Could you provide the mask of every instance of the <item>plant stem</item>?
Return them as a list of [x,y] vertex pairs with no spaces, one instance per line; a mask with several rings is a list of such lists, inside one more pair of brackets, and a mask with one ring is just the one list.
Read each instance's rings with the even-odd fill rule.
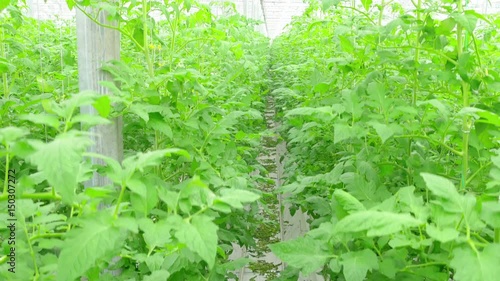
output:
[[[2,81],[4,93],[4,97],[6,100],[9,96],[9,90],[7,78],[7,73],[3,73],[2,76]],[[4,30],[2,29],[0,40],[0,51],[3,57],[6,58],[7,58],[4,42]]]
[[[463,120],[462,129],[463,136],[462,143],[462,176],[460,188],[463,191],[466,187],[466,181],[468,173],[469,165],[469,153],[468,149],[469,143],[469,137],[471,124],[471,120],[469,116],[464,116],[462,122]],[[463,53],[464,45],[463,39],[464,35],[464,31],[462,26],[459,23],[457,26],[457,55],[459,59],[462,53]],[[461,81],[461,85],[463,108],[469,107],[470,104],[469,99],[469,85],[465,81]],[[458,4],[458,13],[462,14],[464,12],[462,0],[459,0],[457,6]]]
[[433,139],[427,136],[421,135],[401,135],[397,136],[394,136],[394,138],[422,138],[435,143],[439,144],[455,154],[459,156],[463,156],[462,152],[458,151],[455,149],[440,141],[436,140]]
[[[380,8],[379,9],[380,11],[378,19],[378,26],[381,27],[382,25],[383,13],[385,6],[385,2],[386,1],[382,0],[380,6],[379,6]],[[379,44],[380,42],[380,36],[379,38]]]
[[[23,194],[18,198],[22,199],[41,200],[46,200],[59,201],[63,198],[59,195],[54,196],[52,193],[53,192],[46,192],[44,193],[37,193],[27,194]],[[7,194],[4,194],[0,196],[0,201],[6,201],[8,198]]]
[[[142,2],[143,29],[144,53],[149,77],[152,83],[155,74],[154,73],[153,59],[151,57],[149,45],[149,40],[148,17],[148,12],[147,5],[148,1],[144,0]],[[154,130],[155,135],[154,140],[154,148],[155,150],[159,149],[159,140],[160,138],[158,130]],[[161,168],[161,164],[155,167],[155,173],[160,176]]]
[[[364,12],[363,11],[356,8],[354,7],[356,6],[349,7],[351,6],[338,6],[338,8],[343,8],[350,9],[361,14],[362,15],[366,17],[366,19],[370,21],[373,25],[377,25],[377,23],[372,19],[368,13]],[[353,14],[352,16],[354,16],[354,11]]]
[[471,175],[466,181],[466,186],[469,185],[472,180],[483,170],[488,167],[492,164],[492,162],[488,162],[488,163],[482,166]]
[[[416,38],[415,47],[416,45],[414,62],[415,64],[414,81],[414,85],[412,99],[412,105],[415,106],[417,101],[417,94],[419,89],[418,72],[420,49],[421,45],[420,44],[420,40],[421,30],[418,30]],[[422,0],[418,0],[416,7],[416,11],[417,21],[419,25],[421,21],[421,11]]]
[[101,23],[97,18],[98,17],[94,17],[85,11],[86,10],[77,4],[74,5],[78,9],[91,20],[96,24],[99,26],[119,31],[119,32],[127,37],[136,45],[139,50],[143,51],[144,47],[139,44],[132,35],[126,32],[118,26],[118,27]]
[[173,65],[173,56],[175,52],[174,52],[176,40],[177,24],[177,19],[175,19],[175,25],[174,25],[171,27],[172,37],[170,49],[170,66],[172,69]]
[[43,234],[37,235],[32,236],[29,240],[30,242],[38,239],[47,238],[59,238],[64,236],[64,233],[47,233]]
[[[10,155],[8,152],[6,155],[5,173],[4,180],[4,184],[3,191],[1,196],[3,197],[4,195],[7,199],[8,189],[8,183],[10,164]],[[9,147],[7,143],[4,143],[6,150],[9,150]]]
[[[72,206],[70,210],[70,214],[69,217],[70,219],[73,218],[74,214],[74,206]],[[66,232],[69,232],[71,229],[72,228],[72,224],[70,222],[67,227]]]
[[123,199],[126,188],[125,182],[123,182],[121,188],[121,189],[118,200],[116,204],[115,210],[113,216],[116,220],[118,218],[119,208],[119,206]]
[[36,254],[33,248],[31,243],[29,241],[30,238],[26,226],[24,224],[23,231],[28,241],[28,246],[31,258],[32,258],[34,268],[35,272],[34,277],[33,275],[33,280],[38,280],[40,275],[38,267],[37,262]]
[[[402,45],[404,46],[391,47],[389,46],[385,46],[382,48],[391,49],[416,49],[425,51],[431,53],[435,54],[445,59],[449,62],[455,66],[458,66],[458,62],[453,59],[445,54],[436,50],[435,50],[428,48],[419,47],[413,46],[406,46]],[[369,44],[371,42],[368,42],[364,41]]]
[[429,263],[417,264],[407,265],[403,270],[403,271],[410,268],[415,268],[428,266],[437,265],[446,265],[446,263],[440,262],[427,262]]
[[149,39],[148,34],[149,34],[148,30],[147,19],[148,14],[147,7],[147,1],[143,0],[142,3],[143,28],[143,30],[144,52],[147,65],[148,73],[149,77],[152,78],[154,77],[154,72],[153,63],[151,59],[149,47]]

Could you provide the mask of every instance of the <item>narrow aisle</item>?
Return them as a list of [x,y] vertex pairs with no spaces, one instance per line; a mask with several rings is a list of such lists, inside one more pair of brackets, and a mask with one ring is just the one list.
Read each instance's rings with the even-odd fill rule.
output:
[[241,257],[248,257],[253,261],[236,273],[240,281],[259,281],[272,280],[277,277],[279,273],[282,269],[281,262],[269,249],[267,245],[282,241],[282,226],[281,205],[280,198],[273,194],[279,181],[277,167],[277,161],[280,157],[277,152],[277,146],[278,138],[276,132],[275,113],[274,102],[268,95],[266,107],[265,116],[267,130],[272,133],[268,136],[264,136],[262,141],[263,145],[262,153],[259,155],[258,160],[262,166],[264,166],[268,174],[263,176],[267,176],[268,180],[265,184],[261,184],[259,187],[264,194],[259,214],[261,223],[257,232],[259,234],[254,238],[257,246],[255,250],[248,250],[234,245],[235,249],[229,259],[235,259]]
[[[258,186],[265,195],[262,201],[265,204],[260,206],[260,219],[262,222],[257,232],[259,234],[254,238],[257,246],[256,249],[248,250],[233,244],[234,250],[229,259],[233,260],[244,257],[249,257],[252,261],[247,266],[235,273],[240,281],[258,281],[275,280],[284,269],[285,265],[269,248],[267,245],[296,238],[303,235],[309,230],[309,226],[307,222],[307,216],[299,210],[292,216],[289,209],[291,205],[284,202],[286,195],[276,194],[276,190],[283,184],[283,161],[286,150],[286,144],[279,136],[278,129],[279,125],[276,121],[276,110],[273,96],[267,96],[266,110],[264,115],[267,129],[269,134],[263,137],[263,148],[261,153],[258,158],[259,162],[264,166],[267,172],[268,183]],[[297,281],[317,281],[324,280],[317,276],[306,277],[300,277]]]

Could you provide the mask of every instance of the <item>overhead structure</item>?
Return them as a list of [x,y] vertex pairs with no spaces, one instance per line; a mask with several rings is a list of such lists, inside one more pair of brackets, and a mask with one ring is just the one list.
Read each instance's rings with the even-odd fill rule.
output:
[[[301,15],[308,5],[301,0],[228,0],[234,3],[238,12],[252,19],[260,20],[264,23],[256,28],[268,37],[274,38],[280,35],[291,20],[295,16]],[[75,17],[75,11],[70,11],[67,7],[66,0],[53,0],[49,1],[41,0],[26,0],[31,11],[28,15],[41,19],[58,18],[67,19]],[[469,0],[465,8],[473,10],[483,14],[500,12],[500,0]],[[399,1],[393,1],[406,9],[411,9],[414,7],[411,0],[403,0]],[[225,2],[223,1],[200,0],[201,3],[208,4],[216,2]],[[373,4],[381,3],[383,0],[374,0]],[[354,0],[360,5],[362,0]],[[217,10],[213,12],[217,15]]]

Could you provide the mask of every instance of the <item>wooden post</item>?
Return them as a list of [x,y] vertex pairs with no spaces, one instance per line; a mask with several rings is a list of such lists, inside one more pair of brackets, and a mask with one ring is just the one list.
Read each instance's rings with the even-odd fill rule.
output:
[[[76,17],[78,53],[79,87],[81,91],[90,90],[98,93],[104,95],[110,94],[107,88],[100,85],[98,81],[108,80],[112,80],[109,74],[101,70],[102,65],[106,62],[120,59],[120,34],[118,31],[100,26],[87,17],[83,12],[77,10]],[[90,152],[99,153],[117,160],[121,163],[123,155],[122,117],[115,119],[111,125],[102,125],[96,126],[90,129],[94,145],[90,148]],[[110,180],[95,173],[92,179],[85,184],[86,187],[97,186],[103,186],[113,184]],[[97,114],[97,111],[91,105],[80,108],[83,114]],[[98,18],[98,22],[113,25],[106,18],[108,14],[101,12]],[[92,163],[98,163],[103,164],[101,159],[92,159]],[[89,8],[88,13],[92,14]]]

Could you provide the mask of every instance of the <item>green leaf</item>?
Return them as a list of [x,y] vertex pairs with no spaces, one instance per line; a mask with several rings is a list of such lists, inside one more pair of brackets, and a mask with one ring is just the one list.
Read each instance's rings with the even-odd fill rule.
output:
[[335,199],[342,207],[346,212],[350,214],[353,213],[366,210],[363,204],[356,199],[355,197],[348,193],[342,190],[338,189],[333,194]]
[[109,97],[110,96],[104,95],[99,98],[92,104],[95,109],[96,109],[100,116],[107,119],[111,111],[111,101]]
[[184,6],[189,13],[190,10],[192,5],[191,0],[184,0]]
[[434,225],[428,224],[426,228],[426,231],[429,236],[434,239],[443,243],[447,242],[452,241],[459,237],[459,232],[453,228],[449,228],[440,229]]
[[428,189],[435,195],[439,197],[449,199],[454,202],[460,202],[460,195],[451,181],[443,177],[427,173],[420,173],[425,182]]
[[192,179],[185,181],[179,185],[180,191],[178,199],[179,208],[184,212],[191,212],[192,207],[195,206],[203,207],[208,206],[212,206],[214,200],[216,196],[208,187],[208,185],[195,175]]
[[352,132],[351,134],[352,129],[353,128],[348,125],[339,123],[335,123],[337,124],[334,124],[334,144],[336,144],[347,139],[351,138]]
[[384,84],[376,82],[372,82],[368,84],[366,91],[370,98],[381,110],[385,111],[388,106],[388,101],[389,101],[386,97],[386,90]]
[[79,174],[80,166],[82,159],[82,155],[90,145],[91,143],[87,137],[77,136],[73,134],[60,134],[52,142],[45,144],[39,145],[36,152],[29,157],[30,162],[37,166],[38,170],[43,174],[49,183],[54,187],[57,192],[61,194],[63,202],[68,203],[72,203],[75,195],[75,191]]
[[0,12],[4,10],[6,7],[10,5],[10,0],[3,0],[1,1],[0,2]]
[[[156,247],[164,247],[168,243],[172,242],[172,238],[170,235],[170,230],[176,226],[173,222],[175,219],[162,219],[155,223],[151,219],[147,218],[144,218],[139,221],[139,225],[140,229],[144,232],[143,235],[145,241],[150,251],[151,251]],[[176,218],[179,220],[181,218]]]
[[[139,103],[135,103],[137,104],[133,104],[130,108],[130,111],[138,116],[146,122],[148,122],[150,118],[150,114],[154,116],[154,118],[158,119],[163,120],[163,114],[167,114],[165,115],[168,116],[172,113],[171,112],[168,108],[169,107],[164,107],[157,105],[145,104]],[[157,114],[152,114],[152,113],[156,113]]]
[[256,193],[245,190],[237,189],[224,189],[220,191],[221,195],[222,196],[214,201],[220,201],[225,203],[229,205],[234,208],[241,209],[243,208],[243,203],[248,203],[253,202],[259,199],[260,195],[256,194]]
[[134,113],[144,120],[146,122],[150,121],[149,120],[149,115],[148,113],[142,105],[138,104],[134,104],[130,107],[130,111],[133,113]]
[[38,87],[38,89],[42,92],[50,93],[54,91],[54,87],[43,78],[39,76],[36,79]]
[[76,5],[75,0],[66,0],[67,5],[70,11],[71,10],[72,10],[75,5]]
[[[83,91],[76,94],[72,95],[67,99],[63,101],[61,105],[61,109],[56,111],[55,108],[52,108],[56,114],[66,119],[70,119],[76,112],[78,112],[77,108],[87,105],[90,105],[94,103],[96,99],[102,96],[97,93],[90,91]],[[88,113],[90,112],[85,112]]]
[[383,124],[375,122],[371,122],[371,124],[381,139],[382,143],[383,143],[392,136],[394,135],[394,131],[390,126]]
[[467,31],[471,33],[473,33],[477,23],[477,19],[476,15],[468,13],[469,14],[463,14],[456,12],[450,15],[455,21]]
[[476,123],[483,123],[495,125],[495,126],[500,127],[500,116],[494,113],[489,111],[484,110],[476,113],[482,119],[477,120]]
[[369,10],[372,4],[372,0],[361,0],[361,2],[366,11],[370,11]]
[[372,251],[368,249],[363,249],[365,250],[354,252],[349,252],[341,255],[341,263],[343,267],[343,273],[346,281],[361,281],[365,280],[368,270],[378,269],[378,260],[376,255]]
[[144,47],[147,48],[150,46],[144,46],[144,31],[141,25],[142,23],[139,21],[134,22],[136,23],[134,27],[132,36],[140,47]]
[[406,265],[406,261],[408,254],[407,249],[392,249],[384,251],[381,258],[378,271],[392,280],[396,280],[395,278],[398,272],[403,269]]
[[326,83],[322,82],[323,83],[320,83],[315,86],[314,87],[314,91],[318,92],[322,94],[326,93],[329,89],[330,85]]
[[141,177],[142,176],[134,176],[126,181],[126,185],[132,192],[141,196],[142,197],[146,197],[147,195],[147,189],[151,187],[147,187],[145,181],[144,183]]
[[150,275],[144,277],[143,281],[166,281],[170,275],[170,272],[163,270],[153,271]]
[[405,212],[410,212],[414,214],[416,218],[426,222],[428,214],[427,209],[424,205],[423,196],[418,197],[414,195],[415,187],[413,186],[409,186],[398,189],[400,190],[397,193],[398,198],[402,208],[401,210]]
[[357,120],[363,115],[365,111],[364,107],[366,103],[362,100],[361,100],[357,92],[355,91],[346,91],[342,93],[343,106],[344,105],[346,112],[348,112],[352,114],[352,119]]
[[231,211],[231,206],[228,204],[224,202],[216,200],[214,200],[213,205],[209,207],[212,209],[223,213],[230,213]]
[[275,255],[291,266],[299,269],[305,275],[309,275],[325,264],[330,256],[327,252],[322,249],[323,243],[307,236],[305,237],[300,237],[296,239],[269,245],[269,247]]
[[[87,218],[82,220],[83,228],[74,228],[69,232],[68,236],[65,240],[58,261],[57,280],[74,280],[78,277],[80,277],[89,269],[94,266],[96,261],[105,256],[119,251],[125,240],[126,233],[117,227],[113,226],[112,219],[107,216],[102,216],[89,219]],[[102,215],[107,213],[98,213]]]
[[1,128],[0,131],[0,143],[10,143],[16,141],[16,140],[29,134],[29,133],[28,129],[9,126],[10,127]]
[[183,149],[171,148],[169,149],[165,149],[161,150],[151,151],[144,153],[141,152],[137,154],[127,158],[123,161],[123,165],[126,169],[126,174],[129,175],[135,171],[138,170],[142,172],[147,167],[159,165],[166,156],[170,156],[171,154],[175,154],[184,156],[188,158],[190,157],[189,153]]
[[221,265],[221,268],[225,270],[226,272],[231,271],[232,271],[243,268],[245,266],[251,262],[251,259],[247,258],[237,258],[239,259],[229,261]]
[[116,6],[106,2],[98,2],[96,6],[98,9],[104,12],[106,12],[107,16],[113,17],[116,16],[117,12],[117,8]]
[[349,53],[353,53],[354,51],[354,47],[352,42],[345,36],[339,36],[340,44],[341,47],[343,51]]
[[322,0],[322,9],[323,11],[327,11],[331,6],[334,6],[340,3],[342,1],[338,0]]
[[145,262],[149,270],[153,272],[156,271],[161,270],[162,268],[162,266],[165,261],[165,257],[163,254],[156,252],[151,255],[147,256]]
[[481,14],[474,10],[465,10],[464,13],[467,17],[471,18],[472,17],[478,19],[480,19],[491,25],[493,25],[493,24],[485,15]]
[[488,225],[489,225],[495,228],[500,228],[500,203],[496,202],[485,202],[482,204],[481,217]]
[[160,118],[155,114],[156,115],[151,115],[149,120],[146,124],[153,129],[162,133],[166,136],[171,140],[173,140],[173,133],[172,129],[166,121],[161,118]]
[[470,247],[458,248],[453,251],[454,256],[450,263],[451,267],[455,270],[454,280],[459,281],[497,281],[500,275],[500,268],[499,264],[500,258],[500,244],[489,244],[484,247],[483,252],[474,252]]
[[217,234],[218,227],[212,221],[209,217],[201,215],[192,217],[191,223],[184,221],[179,226],[175,234],[179,241],[185,244],[192,251],[196,253],[204,260],[205,260],[210,268],[214,267],[216,254],[218,237]]
[[333,117],[332,111],[332,107],[326,106],[328,107],[319,107],[315,108],[311,107],[299,107],[288,111],[285,115],[286,119],[292,116],[312,116],[319,115],[324,117],[321,117],[327,120],[332,120],[334,116]]
[[22,115],[18,117],[22,120],[25,120],[38,124],[46,125],[53,128],[58,129],[59,129],[60,124],[59,119],[57,116],[45,114],[33,114],[31,113],[27,115]]
[[440,116],[447,118],[450,114],[448,107],[439,100],[435,99],[431,99],[433,100],[429,100],[418,102],[417,103],[418,106],[423,105],[430,105],[439,110]]
[[135,234],[137,234],[139,230],[138,222],[135,218],[122,216],[116,219],[114,224],[118,227],[123,230],[127,230]]
[[158,202],[158,193],[156,187],[151,185],[147,186],[139,180],[133,181],[128,181],[129,188],[133,189],[134,193],[130,197],[130,202],[132,206],[136,212],[145,216],[149,214],[154,208]]
[[[16,66],[10,63],[9,61],[4,58],[0,57],[0,74],[9,73],[13,72],[16,70]],[[0,10],[1,8],[1,3],[0,5]]]
[[381,236],[396,233],[403,229],[405,227],[414,227],[420,225],[421,222],[408,214],[398,214],[389,212],[371,211],[363,211],[351,214],[341,220],[336,224],[335,228],[337,232],[343,233],[367,231],[367,236]]
[[110,157],[100,154],[88,152],[83,154],[84,156],[89,157],[95,158],[102,159],[106,166],[105,175],[115,183],[120,185],[122,184],[123,176],[123,171],[121,166],[118,162],[118,161]]
[[336,273],[340,273],[341,269],[342,271],[342,266],[339,260],[337,259],[332,259],[331,261],[330,259],[329,266],[330,270],[331,270]]
[[72,123],[79,123],[84,124],[91,127],[98,125],[102,125],[111,124],[111,121],[107,119],[97,115],[81,114],[74,116],[71,120]]
[[441,21],[437,29],[435,30],[440,34],[449,35],[456,25],[456,21],[452,18],[448,18]]
[[[115,82],[109,81],[99,81],[98,84],[104,87],[111,93],[114,98],[124,95],[122,91],[118,88]],[[109,70],[107,66],[103,66],[103,68],[101,69],[108,71],[114,75],[118,76],[118,74],[116,74]],[[107,97],[110,101],[111,104],[111,100],[109,95],[100,95],[100,96],[96,101],[99,99]],[[106,103],[105,99],[104,98],[104,103]],[[136,105],[137,104],[133,104],[132,106]]]

